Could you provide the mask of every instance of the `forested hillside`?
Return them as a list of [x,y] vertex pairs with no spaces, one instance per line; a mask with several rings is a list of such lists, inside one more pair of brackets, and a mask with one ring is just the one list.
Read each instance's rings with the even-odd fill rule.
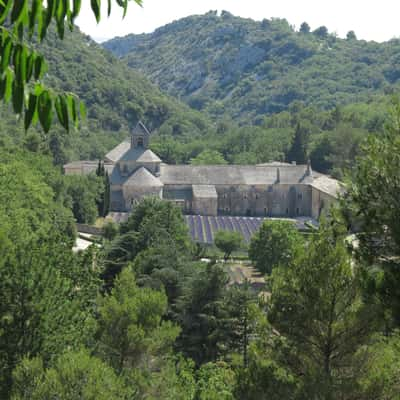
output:
[[39,48],[48,61],[49,69],[44,79],[47,84],[56,90],[70,91],[78,94],[87,106],[88,118],[84,121],[80,130],[67,135],[62,128],[55,125],[48,137],[43,135],[40,130],[31,129],[27,136],[23,131],[23,123],[17,123],[14,114],[6,107],[0,105],[0,137],[3,142],[25,143],[29,147],[45,151],[50,149],[56,162],[60,164],[72,159],[95,159],[101,157],[113,146],[126,136],[128,131],[139,119],[143,120],[150,129],[171,134],[179,134],[183,132],[199,134],[209,130],[209,123],[207,118],[180,102],[164,94],[140,74],[127,67],[76,28],[74,32],[66,32],[66,40],[60,41],[53,32]]
[[286,110],[295,101],[301,101],[318,109],[331,109],[338,105],[370,101],[377,94],[392,93],[399,82],[400,76],[399,58],[400,50],[400,39],[380,43],[357,40],[353,31],[349,33],[347,39],[339,39],[322,26],[311,33],[307,24],[302,25],[300,32],[294,30],[285,19],[264,20],[260,22],[236,17],[225,11],[219,17],[215,11],[204,15],[187,17],[160,28],[150,34],[130,35],[108,41],[104,45],[131,67],[143,73],[163,90],[185,101],[196,109],[207,111],[216,118],[228,117],[247,124],[259,123],[262,116]]

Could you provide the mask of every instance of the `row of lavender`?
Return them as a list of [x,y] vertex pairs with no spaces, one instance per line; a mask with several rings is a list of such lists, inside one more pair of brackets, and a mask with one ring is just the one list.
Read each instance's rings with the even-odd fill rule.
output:
[[221,216],[210,216],[188,215],[185,218],[191,236],[194,241],[198,242],[211,244],[214,240],[214,236],[217,231],[221,230],[236,231],[241,233],[247,243],[248,243],[253,235],[259,228],[264,219],[264,218],[241,217]]

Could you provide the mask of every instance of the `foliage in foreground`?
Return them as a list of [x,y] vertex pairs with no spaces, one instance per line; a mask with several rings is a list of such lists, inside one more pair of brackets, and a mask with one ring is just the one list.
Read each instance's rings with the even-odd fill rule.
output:
[[265,220],[258,231],[251,240],[249,251],[249,257],[260,272],[265,273],[271,273],[273,269],[279,266],[290,266],[293,260],[296,255],[296,251],[304,244],[304,240],[295,225],[290,221],[272,221]]

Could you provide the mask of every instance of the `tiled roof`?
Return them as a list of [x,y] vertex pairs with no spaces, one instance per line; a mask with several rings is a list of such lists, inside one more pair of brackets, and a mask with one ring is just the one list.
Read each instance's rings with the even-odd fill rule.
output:
[[311,184],[311,186],[317,189],[334,197],[338,197],[340,193],[342,193],[344,189],[342,184],[337,180],[325,175],[321,175],[319,176],[314,178]]
[[134,147],[136,148],[131,148],[120,157],[119,161],[130,161],[143,162],[141,163],[148,162],[161,162],[161,161],[158,156],[148,149],[147,150],[141,147]]
[[127,139],[121,143],[105,155],[105,159],[115,163],[116,162],[130,149],[130,141]]
[[[278,169],[279,171],[279,183],[284,184],[299,184],[297,183],[309,184],[312,178],[307,175],[307,165],[301,165],[265,166],[246,165],[221,165],[207,166],[203,165],[199,166],[185,165],[166,165],[162,164],[160,170],[160,179],[164,184],[191,185],[268,185],[278,183]],[[314,172],[313,177],[320,175]]]
[[162,187],[163,183],[156,177],[149,172],[146,168],[142,167],[141,168],[134,172],[123,184],[123,185],[141,187],[151,187],[153,188],[158,187]]

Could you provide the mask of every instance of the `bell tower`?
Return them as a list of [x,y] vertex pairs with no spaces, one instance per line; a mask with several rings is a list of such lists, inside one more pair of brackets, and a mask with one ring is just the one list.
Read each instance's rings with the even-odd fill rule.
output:
[[150,133],[145,126],[141,121],[139,121],[131,133],[131,148],[140,148],[146,151],[149,147]]

